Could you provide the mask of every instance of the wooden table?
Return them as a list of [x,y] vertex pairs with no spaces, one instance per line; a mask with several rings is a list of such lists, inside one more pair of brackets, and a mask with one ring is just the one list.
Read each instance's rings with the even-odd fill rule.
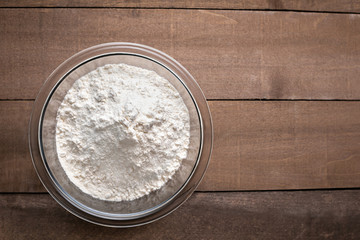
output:
[[[249,239],[360,239],[360,0],[298,1],[232,0],[188,0],[114,1],[108,0],[76,1],[6,0],[0,2],[0,217],[0,239]],[[206,175],[196,193],[174,213],[152,224],[129,229],[114,229],[97,226],[79,219],[64,210],[48,195],[35,174],[29,154],[27,136],[28,122],[33,102],[40,87],[50,73],[63,61],[78,51],[96,44],[113,41],[134,42],[148,45],[164,51],[182,63],[195,77],[206,95],[213,117],[215,138],[212,159]]]

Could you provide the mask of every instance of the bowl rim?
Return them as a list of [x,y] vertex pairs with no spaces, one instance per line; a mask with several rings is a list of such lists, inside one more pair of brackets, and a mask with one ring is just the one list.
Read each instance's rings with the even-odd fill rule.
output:
[[[152,222],[166,216],[177,208],[190,197],[202,179],[208,166],[212,150],[213,136],[213,129],[210,111],[205,98],[199,86],[189,72],[177,61],[166,54],[154,48],[140,44],[123,42],[113,42],[98,45],[85,49],[70,57],[56,68],[47,79],[41,88],[34,103],[29,123],[29,131],[28,135],[30,152],[33,164],[39,178],[42,183],[51,196],[65,209],[76,216],[90,222],[100,225],[114,227],[128,227],[137,226]],[[100,214],[95,214],[102,212],[91,208],[77,201],[64,191],[53,176],[46,162],[42,147],[41,135],[43,115],[46,109],[48,102],[60,83],[65,79],[67,75],[82,65],[88,62],[101,57],[118,54],[129,55],[133,55],[151,60],[165,68],[169,71],[182,83],[192,99],[196,107],[200,123],[200,130],[201,136],[200,143],[199,154],[194,167],[190,175],[180,189],[170,198],[161,203],[155,207],[139,212],[142,213],[129,217],[125,216],[134,214],[115,214],[107,213],[105,217]],[[93,209],[90,212],[85,209]]]

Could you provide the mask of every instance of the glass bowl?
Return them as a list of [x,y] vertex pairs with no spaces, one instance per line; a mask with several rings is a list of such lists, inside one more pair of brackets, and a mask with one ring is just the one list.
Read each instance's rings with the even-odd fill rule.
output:
[[[68,211],[81,218],[90,222],[106,226],[117,227],[126,227],[142,225],[156,220],[170,213],[182,204],[194,191],[204,175],[209,162],[212,146],[212,125],[210,112],[204,95],[194,79],[186,69],[172,58],[160,51],[147,46],[131,43],[106,43],[86,49],[72,56],[58,67],[49,77],[42,87],[35,101],[29,125],[29,141],[32,160],[37,173],[42,183],[53,198]],[[101,66],[110,64],[123,63],[151,70],[168,80],[178,91],[189,111],[190,117],[190,145],[187,156],[174,176],[160,189],[133,201],[122,201],[118,202],[101,200],[93,197],[83,192],[71,182],[61,166],[57,156],[55,135],[57,110],[66,94],[77,79]]]

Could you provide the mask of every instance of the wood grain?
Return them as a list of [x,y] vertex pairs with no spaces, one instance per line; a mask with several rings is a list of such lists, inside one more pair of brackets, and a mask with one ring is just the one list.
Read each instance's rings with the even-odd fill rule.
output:
[[19,0],[15,1],[7,0],[2,0],[0,3],[0,7],[103,7],[132,8],[183,8],[228,9],[279,10],[317,11],[342,12],[360,12],[360,0],[332,0],[314,1],[292,0],[283,1],[279,0],[242,0],[238,1],[232,0],[179,0],[175,1],[169,0],[148,0],[144,1],[134,0],[121,1],[107,0],[61,0]]
[[[205,191],[247,190],[290,189],[338,188],[360,187],[360,102],[307,101],[209,101],[213,118],[214,130],[214,145],[212,158],[207,172],[198,190]],[[0,192],[31,192],[44,191],[34,171],[28,151],[27,137],[27,122],[30,114],[31,102],[4,102],[0,103]]]
[[182,63],[196,78],[208,99],[360,99],[360,82],[357,78],[360,74],[360,15],[312,13],[279,12],[228,11],[149,9],[68,9],[59,8],[49,9],[5,9],[0,9],[0,53],[0,99],[34,99],[40,87],[47,77],[61,62],[82,49],[101,43],[115,41],[125,41],[146,44],[164,51]]
[[232,101],[228,102],[209,102],[213,118],[214,130],[214,146],[211,164],[199,190],[242,190],[291,189],[360,187],[360,102],[339,102],[329,101],[323,102],[299,101],[266,101],[262,102],[242,101]]
[[341,191],[251,192],[227,193],[196,193],[180,208],[165,218],[145,226],[127,229],[119,229],[100,227],[77,218],[64,210],[47,194],[22,194],[0,195],[0,239],[86,239],[90,236],[94,239],[146,239],[150,237],[154,239],[344,239],[349,240],[358,238],[360,234],[360,190],[343,190]]
[[27,101],[23,102],[15,102],[1,101],[0,104],[0,179],[0,191],[11,192],[31,192],[44,191],[44,190],[36,174],[31,161],[28,145],[27,130],[32,106],[32,102]]

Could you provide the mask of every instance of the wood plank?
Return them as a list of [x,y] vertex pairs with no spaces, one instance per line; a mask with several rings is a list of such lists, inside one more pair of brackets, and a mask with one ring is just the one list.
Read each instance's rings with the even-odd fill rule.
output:
[[142,43],[162,50],[181,62],[194,76],[198,81],[208,99],[360,99],[360,82],[357,78],[360,74],[360,15],[312,13],[279,12],[229,11],[146,9],[46,9],[0,9],[0,53],[0,90],[0,99],[34,99],[40,87],[47,77],[61,62],[82,49],[101,43],[115,41],[124,41]]
[[313,1],[289,0],[285,1],[275,0],[243,0],[239,1],[229,0],[199,0],[195,1],[191,0],[179,0],[175,1],[169,0],[149,0],[145,1],[133,0],[122,1],[106,0],[78,0],[74,1],[66,0],[19,0],[15,1],[7,0],[2,0],[0,3],[0,7],[106,7],[129,8],[201,8],[210,9],[232,9],[275,10],[287,10],[310,11],[348,12],[360,12],[360,0],[335,0]]
[[36,174],[31,161],[28,145],[28,138],[27,134],[28,124],[32,106],[32,102],[28,101],[22,102],[15,102],[1,101],[0,104],[0,179],[0,191],[13,192],[26,192],[30,191],[31,192],[44,191],[44,190]]
[[154,239],[348,239],[358,239],[360,232],[360,190],[343,190],[339,191],[254,192],[220,193],[195,193],[184,205],[168,216],[151,224],[139,227],[126,229],[104,228],[84,221],[72,215],[63,209],[47,194],[14,194],[0,195],[0,239],[86,239],[90,236],[95,239],[146,239],[150,236]]
[[293,189],[360,187],[360,102],[336,102],[332,101],[320,102],[269,101],[265,102],[237,101],[229,102],[209,102],[213,118],[214,130],[214,145],[211,165],[199,190],[240,190]]
[[[212,101],[209,102],[212,113],[214,125],[214,144],[213,153],[209,168],[198,190],[207,191],[242,190],[297,189],[332,188],[345,188],[360,187],[360,102],[339,101],[328,101]],[[4,102],[0,103],[0,192],[29,192],[44,191],[33,169],[28,151],[27,136],[27,122],[30,114],[31,102]]]

